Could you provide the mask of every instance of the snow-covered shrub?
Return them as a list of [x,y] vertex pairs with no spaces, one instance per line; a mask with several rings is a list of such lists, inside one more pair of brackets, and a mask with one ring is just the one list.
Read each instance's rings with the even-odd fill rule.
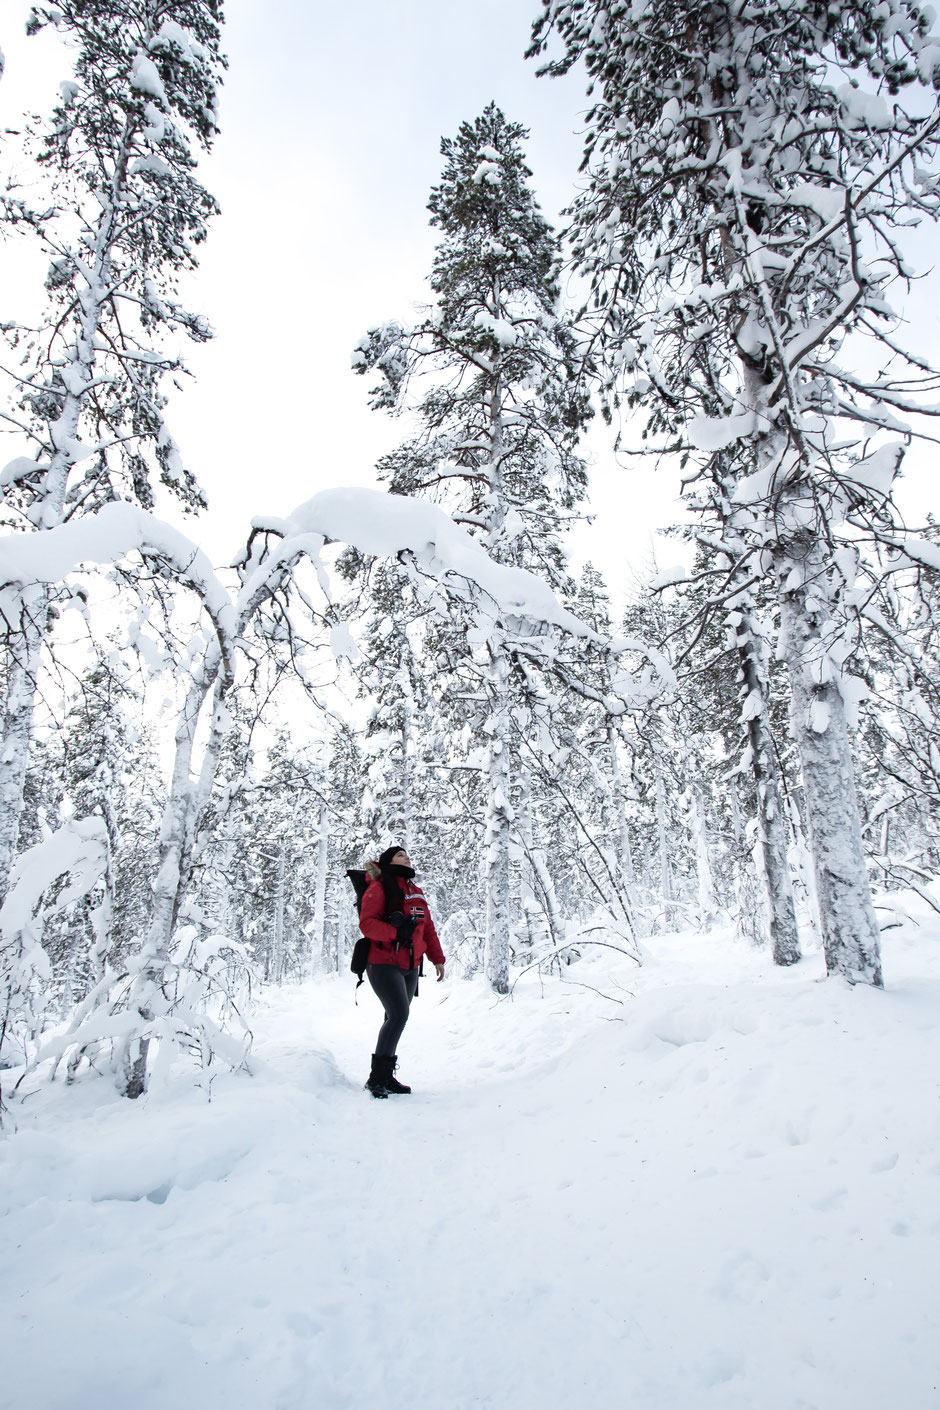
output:
[[111,1070],[120,1089],[130,1096],[139,1096],[155,1073],[165,1072],[179,1050],[189,1053],[203,1071],[217,1064],[234,1070],[247,1069],[252,1036],[243,1015],[256,977],[242,946],[219,934],[201,936],[196,926],[186,924],[177,931],[169,961],[161,960],[155,970],[153,953],[147,947],[117,972],[109,971],[75,1011],[67,1027],[47,1040],[38,1050],[31,1066],[35,1068],[52,1059],[54,1076],[63,1057],[67,1059],[68,1080],[73,1080],[83,1060],[98,1071]]

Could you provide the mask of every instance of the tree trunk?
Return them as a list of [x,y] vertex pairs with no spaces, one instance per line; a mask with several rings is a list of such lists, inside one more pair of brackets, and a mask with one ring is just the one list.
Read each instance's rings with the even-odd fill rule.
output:
[[[110,295],[111,250],[115,235],[115,212],[126,184],[130,133],[130,122],[126,123],[111,182],[110,200],[103,205],[87,274],[87,286],[80,297],[80,329],[61,379],[64,391],[58,417],[48,425],[50,458],[44,477],[40,511],[33,519],[40,529],[50,529],[62,523],[70,469],[76,457],[80,419],[86,395],[95,378],[95,343],[100,327],[102,302]],[[26,587],[21,596],[22,620],[15,637],[0,758],[0,904],[5,897],[17,844],[32,731],[34,705],[47,620],[49,589],[44,584]]]
[[707,930],[714,924],[717,908],[714,878],[711,860],[706,813],[703,790],[696,781],[690,785],[691,805],[691,816],[696,866],[697,893],[700,930]]
[[284,937],[286,874],[285,846],[283,840],[279,843],[278,852],[273,939],[270,971],[273,983],[279,985],[283,983],[284,963]]
[[403,659],[399,671],[399,682],[401,694],[402,724],[401,734],[402,746],[401,771],[401,844],[410,855],[414,843],[413,814],[412,750],[413,724],[413,694],[407,661]]
[[[494,990],[501,995],[509,992],[511,879],[510,868],[510,842],[514,818],[511,800],[509,656],[503,633],[495,623],[489,641],[490,745],[488,755],[488,793],[485,837],[486,901],[485,973]],[[484,545],[496,562],[503,561],[501,537],[506,515],[503,473],[502,387],[499,363],[490,378],[487,439],[488,449],[485,471],[489,484]],[[501,313],[501,290],[494,284],[493,295],[494,317]]]
[[663,925],[666,932],[675,927],[676,918],[672,880],[672,873],[668,842],[667,807],[665,781],[661,765],[656,761],[656,810],[660,879],[660,892],[663,909]]
[[729,793],[734,844],[734,891],[737,914],[737,934],[755,946],[762,946],[768,938],[768,929],[764,923],[764,901],[768,902],[769,914],[769,888],[766,875],[759,879],[758,874],[762,867],[763,852],[759,863],[748,844],[747,831],[741,807],[736,775],[729,779]]
[[556,950],[564,945],[566,930],[564,921],[559,911],[553,880],[544,858],[541,848],[534,847],[529,858],[536,884],[537,896],[546,921],[551,949]]
[[[209,657],[187,693],[176,729],[174,765],[168,798],[162,818],[160,864],[155,882],[150,927],[144,951],[145,963],[135,978],[130,1004],[146,1022],[154,1018],[155,1008],[165,1009],[163,983],[182,896],[189,876],[192,858],[193,814],[197,809],[200,786],[206,783],[206,758],[198,781],[192,776],[192,758],[197,728],[205,701],[221,666],[221,654],[210,646]],[[146,1091],[149,1039],[130,1038],[123,1043],[118,1062],[117,1077],[119,1090],[132,1099]],[[206,756],[216,759],[221,740],[218,693]]]
[[48,604],[48,590],[44,585],[25,588],[21,597],[21,625],[15,636],[8,684],[2,749],[0,753],[0,905],[6,897],[11,869],[15,858],[24,802],[24,791],[29,762],[34,704]]
[[[325,908],[328,864],[329,826],[328,827],[329,814],[326,804],[320,804],[318,850],[314,909],[313,934],[310,954],[319,956],[321,964],[326,955],[325,943]],[[339,968],[339,955],[335,969]]]
[[617,730],[608,726],[606,733],[610,784],[604,800],[603,809],[605,844],[602,850],[605,864],[615,895],[610,898],[611,915],[620,914],[630,940],[634,940],[638,933],[635,895],[636,877],[630,833],[626,810],[626,798],[617,747]]
[[120,1085],[123,1092],[129,1099],[135,1100],[147,1090],[148,1063],[150,1039],[145,1037],[130,1044],[124,1049],[120,1075]]
[[614,813],[613,824],[613,831],[617,840],[618,852],[615,873],[623,882],[625,888],[631,888],[635,883],[636,879],[629,825],[627,819],[625,793],[621,768],[617,748],[617,733],[611,726],[607,728],[607,741],[611,783],[611,802]]
[[780,793],[773,740],[769,724],[764,674],[762,670],[760,637],[751,613],[745,609],[736,630],[738,652],[747,693],[745,710],[752,769],[756,785],[759,838],[768,905],[770,933],[774,963],[786,966],[799,961],[801,954],[793,891],[788,858],[788,830]]
[[850,982],[881,986],[880,933],[873,906],[863,846],[849,734],[837,678],[838,667],[828,655],[826,640],[832,630],[826,549],[818,535],[808,528],[775,551],[775,567],[781,607],[781,655],[786,662],[791,686],[791,721],[800,755],[827,972],[844,976]]
[[510,842],[513,814],[510,802],[511,779],[510,768],[510,729],[507,681],[508,667],[505,652],[491,646],[490,675],[493,695],[490,727],[491,735],[488,756],[488,794],[485,839],[485,885],[486,907],[485,974],[494,990],[501,995],[509,992],[510,918]]
[[188,841],[196,782],[192,775],[192,758],[197,727],[211,682],[203,673],[192,685],[188,692],[177,726],[175,740],[176,748],[169,795],[162,818],[160,864],[154,887],[154,900],[148,943],[153,959],[161,966],[168,956],[173,932],[176,923],[187,861]]

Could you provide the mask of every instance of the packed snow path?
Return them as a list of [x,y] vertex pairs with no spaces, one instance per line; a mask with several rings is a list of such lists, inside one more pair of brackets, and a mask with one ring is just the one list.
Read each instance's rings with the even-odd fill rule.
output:
[[820,982],[818,960],[781,974],[755,954],[693,935],[663,942],[641,975],[593,959],[571,969],[570,983],[523,981],[511,1001],[496,1002],[481,982],[424,983],[403,1042],[401,1073],[415,1094],[377,1102],[362,1091],[378,1006],[366,987],[354,1008],[351,976],[284,990],[267,998],[258,1016],[255,1079],[219,1077],[209,1102],[180,1079],[133,1105],[112,1096],[104,1081],[41,1088],[14,1112],[19,1132],[1,1142],[2,1410],[698,1410],[935,1410],[940,1404],[937,1271],[940,1266],[940,1151],[938,1121],[940,942],[923,928],[889,940],[887,994]]

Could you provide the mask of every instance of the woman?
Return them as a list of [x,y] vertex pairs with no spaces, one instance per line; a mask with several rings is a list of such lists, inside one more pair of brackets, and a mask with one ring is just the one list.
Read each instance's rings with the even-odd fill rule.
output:
[[426,952],[434,964],[439,982],[444,978],[445,958],[422,891],[414,883],[415,873],[406,851],[396,845],[385,850],[376,862],[366,865],[370,880],[360,908],[360,930],[371,941],[367,970],[368,979],[385,1010],[385,1020],[380,1028],[367,1087],[376,1098],[385,1098],[391,1093],[410,1093],[411,1089],[394,1078],[397,1044],[409,1016],[410,1004],[416,991],[421,960]]

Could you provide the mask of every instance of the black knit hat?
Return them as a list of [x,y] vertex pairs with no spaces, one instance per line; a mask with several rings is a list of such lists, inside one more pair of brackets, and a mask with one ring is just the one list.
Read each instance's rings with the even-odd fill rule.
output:
[[390,866],[393,857],[400,851],[406,850],[401,845],[395,844],[383,851],[379,857],[378,862],[380,869],[384,869]]

